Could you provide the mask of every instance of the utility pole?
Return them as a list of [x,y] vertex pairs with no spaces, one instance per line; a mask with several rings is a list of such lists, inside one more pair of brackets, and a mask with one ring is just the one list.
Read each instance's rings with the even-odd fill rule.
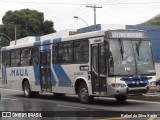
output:
[[86,5],[86,7],[94,8],[94,30],[96,31],[97,30],[96,27],[96,8],[102,8],[102,6],[99,7],[95,5]]
[[17,28],[15,24],[15,44],[16,46],[17,38]]

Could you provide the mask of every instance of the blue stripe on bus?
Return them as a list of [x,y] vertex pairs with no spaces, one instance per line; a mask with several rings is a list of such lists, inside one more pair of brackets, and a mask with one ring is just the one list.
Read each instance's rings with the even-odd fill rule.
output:
[[45,40],[41,42],[44,44],[42,45],[50,44],[51,40]]
[[41,45],[41,41],[36,41],[35,43],[34,41],[34,46],[38,46]]
[[51,40],[46,40],[42,42],[43,46],[42,45],[42,50],[50,50],[50,46],[52,46],[50,44]]
[[53,43],[57,43],[62,41],[62,39],[60,38],[56,38],[52,40]]
[[33,66],[35,78],[35,85],[40,85],[40,76],[38,75],[40,75],[39,71],[40,73],[39,66]]
[[71,81],[63,69],[61,65],[53,65],[53,67],[57,76],[57,77],[59,81],[59,85],[57,86],[70,87],[71,87]]
[[3,78],[2,76],[2,82],[3,84],[7,84],[7,77],[6,68],[3,64],[2,69],[2,74]]
[[50,50],[50,45],[44,45],[42,50]]
[[[50,50],[51,48],[51,43],[50,45],[51,41],[52,40],[45,40],[41,43],[43,44],[42,49],[43,50]],[[56,86],[56,80],[54,75],[50,67],[50,71],[51,83],[52,86]]]
[[50,72],[51,74],[51,84],[52,86],[56,86],[56,80],[52,71]]

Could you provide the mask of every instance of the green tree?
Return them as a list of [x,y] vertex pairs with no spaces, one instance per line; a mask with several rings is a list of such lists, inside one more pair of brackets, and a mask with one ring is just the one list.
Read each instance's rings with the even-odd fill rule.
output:
[[157,15],[149,20],[141,24],[146,25],[160,25],[160,14]]
[[[44,14],[35,10],[26,9],[22,9],[22,10],[9,11],[3,16],[2,21],[3,24],[0,27],[0,33],[3,33],[8,36],[13,40],[15,39],[15,27],[16,25],[17,35],[16,33],[17,39],[19,39],[28,36],[40,36],[55,32],[56,32],[53,27],[53,22],[48,20],[44,21]],[[2,41],[1,41],[2,45],[4,40],[5,42],[6,37],[2,36],[4,38],[1,38]]]

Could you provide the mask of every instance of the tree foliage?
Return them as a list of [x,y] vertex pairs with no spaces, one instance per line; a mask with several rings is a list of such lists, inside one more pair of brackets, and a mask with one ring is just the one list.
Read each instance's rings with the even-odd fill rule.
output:
[[141,24],[146,25],[160,25],[160,14],[157,15],[149,20]]
[[[40,36],[55,32],[54,28],[53,27],[53,22],[48,20],[44,21],[44,14],[35,10],[26,9],[22,9],[22,10],[9,11],[3,16],[2,21],[3,25],[0,26],[0,33],[2,33],[6,35],[12,39],[13,41],[15,38],[15,26],[16,28],[16,33],[17,39],[19,39],[28,36]],[[4,36],[2,36],[1,40],[3,41],[7,38]]]

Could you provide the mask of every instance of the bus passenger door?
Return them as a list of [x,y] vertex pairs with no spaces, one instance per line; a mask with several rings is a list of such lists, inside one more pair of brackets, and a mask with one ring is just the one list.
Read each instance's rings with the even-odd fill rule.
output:
[[42,91],[46,91],[50,92],[52,90],[51,79],[51,72],[50,74],[51,70],[50,66],[51,62],[51,55],[50,50],[43,50],[45,51],[41,51],[40,54],[40,77],[41,89]]
[[104,55],[105,57],[104,45],[100,43],[96,43],[98,44],[92,44],[91,47],[91,72],[92,70],[91,74],[92,86],[92,90],[94,94],[99,94],[106,93],[107,91],[106,75],[106,65],[105,60],[106,62]]

